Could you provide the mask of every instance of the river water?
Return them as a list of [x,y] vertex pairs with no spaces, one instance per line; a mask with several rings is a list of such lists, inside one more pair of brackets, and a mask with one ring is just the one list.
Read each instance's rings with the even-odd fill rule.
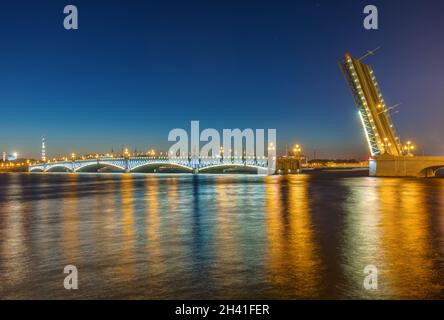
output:
[[[146,299],[253,299],[357,299],[444,298],[444,179],[418,179],[374,178],[341,174],[321,174],[290,176],[217,175],[66,174],[0,174],[0,298],[41,299],[91,298]],[[76,265],[80,284],[78,290],[66,290],[63,285],[65,265]],[[377,290],[367,290],[363,284],[365,278],[364,267],[374,265],[377,269]]]

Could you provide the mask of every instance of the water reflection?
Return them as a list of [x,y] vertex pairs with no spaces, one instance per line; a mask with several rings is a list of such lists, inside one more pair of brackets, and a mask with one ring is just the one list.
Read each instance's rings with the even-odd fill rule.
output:
[[28,275],[26,267],[27,263],[27,258],[29,251],[26,245],[26,236],[25,223],[26,215],[24,206],[28,205],[21,202],[20,199],[21,188],[17,184],[17,176],[12,176],[9,181],[10,185],[3,190],[4,198],[11,199],[9,202],[9,208],[17,214],[2,215],[1,222],[1,254],[2,258],[1,271],[2,274],[7,274],[8,278],[2,279],[2,285],[8,288],[21,287],[23,281]]
[[268,274],[270,285],[273,289],[273,296],[285,298],[318,298],[322,289],[322,268],[312,223],[308,191],[308,185],[309,176],[303,176],[295,178],[266,177],[267,218],[266,223],[268,234],[269,253],[266,258],[269,266]]
[[[380,297],[381,293],[386,287],[381,280],[381,274],[379,274],[378,285],[383,289],[376,291],[366,290],[364,286],[365,268],[370,265],[375,266],[381,270],[385,270],[385,259],[382,252],[384,244],[381,243],[381,207],[385,207],[385,203],[381,203],[378,187],[382,180],[378,180],[370,178],[365,178],[361,179],[350,179],[342,181],[342,186],[346,191],[346,198],[343,204],[344,210],[347,213],[344,218],[343,237],[341,244],[342,249],[338,258],[341,262],[342,268],[341,280],[338,288],[345,297],[352,298],[356,296],[370,298]],[[386,196],[391,197],[388,193]]]
[[135,239],[134,208],[134,189],[133,184],[134,182],[132,178],[129,174],[124,174],[121,180],[121,206],[120,211],[122,214],[120,224],[122,229],[121,242],[120,240],[121,247],[121,251],[119,264],[120,268],[118,277],[124,282],[130,282],[134,274],[135,263],[134,259]]
[[[0,296],[6,298],[307,298],[444,298],[444,179],[377,179],[361,177],[307,175],[283,177],[237,176],[147,175],[1,174],[0,182]],[[63,289],[63,267],[68,264],[77,265],[80,275],[79,290],[71,293]],[[369,292],[363,287],[364,267],[370,264],[377,266],[379,271],[379,290]]]
[[67,195],[65,201],[62,202],[61,213],[63,213],[61,216],[61,235],[63,239],[62,242],[62,253],[66,259],[73,262],[73,264],[78,264],[80,251],[79,244],[79,220],[77,203],[78,197],[77,191],[78,181],[78,175],[71,174],[69,176],[69,182],[67,186]]
[[379,196],[383,199],[384,209],[381,220],[381,228],[384,235],[382,246],[385,265],[382,274],[383,279],[390,290],[386,295],[394,295],[401,298],[419,298],[425,295],[430,287],[435,285],[433,277],[433,264],[432,247],[430,246],[431,238],[429,221],[430,217],[427,210],[428,193],[422,181],[406,180],[399,182],[392,179],[385,179],[379,189]]

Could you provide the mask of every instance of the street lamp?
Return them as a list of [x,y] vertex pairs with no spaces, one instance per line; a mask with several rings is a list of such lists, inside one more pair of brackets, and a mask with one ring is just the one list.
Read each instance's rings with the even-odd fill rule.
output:
[[130,155],[129,152],[128,148],[125,148],[124,153],[124,157],[125,159],[129,158]]
[[301,146],[298,144],[297,143],[294,147],[293,151],[295,156],[300,156],[300,154],[302,150]]
[[415,146],[413,145],[411,141],[407,141],[407,143],[405,147],[404,145],[404,149],[405,151],[406,149],[408,157],[409,156],[413,156],[412,151],[415,150]]

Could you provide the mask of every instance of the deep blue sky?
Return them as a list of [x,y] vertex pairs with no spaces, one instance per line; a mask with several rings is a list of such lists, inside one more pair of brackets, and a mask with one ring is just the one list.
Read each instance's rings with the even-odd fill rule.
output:
[[[167,141],[168,132],[175,127],[189,128],[191,120],[201,120],[201,128],[277,128],[279,145],[302,143],[309,156],[316,150],[318,157],[365,157],[368,152],[354,103],[336,62],[348,51],[357,56],[372,48],[383,46],[377,55],[365,61],[373,66],[386,100],[389,104],[404,103],[393,119],[402,139],[413,139],[424,153],[444,154],[444,40],[444,2],[440,0],[416,1],[394,0],[386,1],[330,0],[278,1],[241,0],[135,1],[67,1],[33,1],[9,0],[0,3],[0,103],[1,113],[0,150],[38,156],[41,136],[47,137],[49,157],[72,152],[107,151],[112,147],[118,149],[123,145],[144,150],[150,147],[167,149],[171,145]],[[365,4],[377,4],[380,14],[380,31],[365,31],[362,25]],[[76,4],[79,10],[79,31],[66,31],[63,27],[63,7],[68,4]]]

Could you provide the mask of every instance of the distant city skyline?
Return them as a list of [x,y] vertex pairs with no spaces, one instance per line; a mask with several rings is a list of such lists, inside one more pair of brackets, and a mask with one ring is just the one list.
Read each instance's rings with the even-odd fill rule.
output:
[[441,122],[444,117],[442,63],[444,53],[442,12],[444,3],[438,0],[423,1],[420,5],[400,0],[371,2],[379,8],[379,31],[367,31],[362,27],[364,1],[200,1],[139,2],[129,4],[123,1],[75,1],[79,11],[79,30],[68,31],[63,28],[63,3],[47,0],[38,3],[31,1],[4,2],[0,15],[0,36],[2,41],[0,86],[2,90],[0,101],[2,116],[0,140],[0,152],[15,153],[25,157],[41,158],[41,138],[46,138],[47,158],[74,153],[82,154],[118,150],[123,146],[144,151],[150,149],[169,150],[168,133],[171,129],[187,127],[191,120],[199,120],[203,127],[222,128],[276,128],[280,154],[297,143],[301,144],[306,155],[319,158],[366,158],[368,149],[357,112],[346,84],[336,63],[347,52],[358,57],[367,50],[382,46],[377,54],[366,59],[373,67],[388,105],[402,103],[393,120],[402,140],[413,140],[418,147],[418,154],[444,155],[444,133]]

